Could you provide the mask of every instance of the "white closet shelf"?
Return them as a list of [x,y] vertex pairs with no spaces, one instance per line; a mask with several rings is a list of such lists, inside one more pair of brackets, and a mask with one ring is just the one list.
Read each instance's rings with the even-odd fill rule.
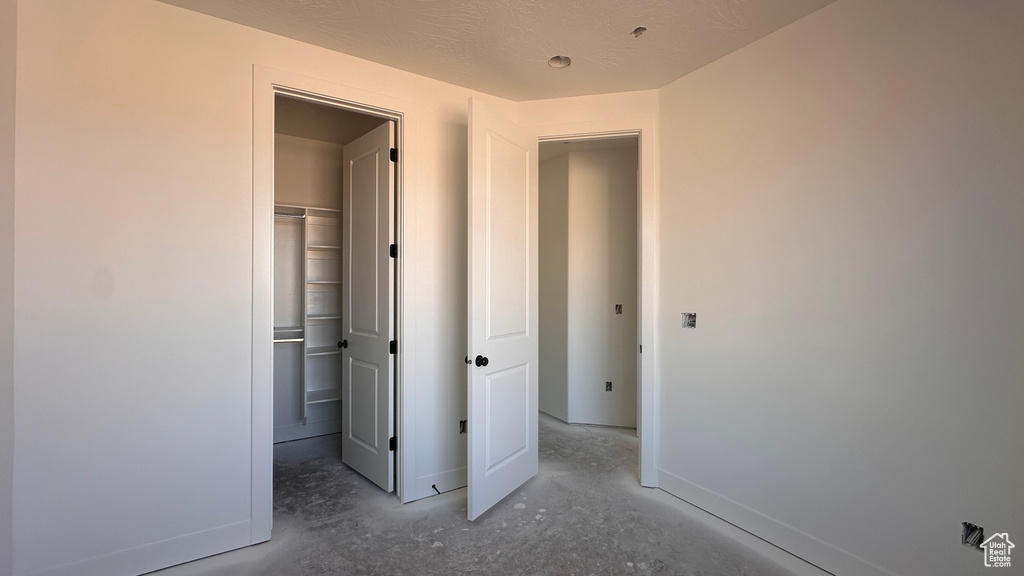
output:
[[340,315],[334,314],[312,314],[307,316],[307,320],[319,321],[334,320],[338,320],[341,318]]
[[336,245],[315,245],[311,244],[306,246],[308,250],[314,250],[327,251],[340,250],[342,246]]
[[[304,210],[313,213],[313,212],[322,213],[327,216],[339,217],[340,213],[340,209],[309,206],[303,206],[292,204],[285,204],[275,203],[275,209],[288,209],[295,211]],[[297,191],[305,194],[307,190],[289,187],[289,191]]]
[[341,388],[332,388],[321,390],[307,391],[306,400],[307,404],[313,404],[326,402],[339,401],[341,400]]
[[331,280],[308,280],[306,284],[320,284],[337,285],[342,283],[339,281]]
[[341,353],[342,349],[335,346],[324,346],[320,347],[311,347],[307,349],[307,356],[315,357],[320,356],[336,355]]

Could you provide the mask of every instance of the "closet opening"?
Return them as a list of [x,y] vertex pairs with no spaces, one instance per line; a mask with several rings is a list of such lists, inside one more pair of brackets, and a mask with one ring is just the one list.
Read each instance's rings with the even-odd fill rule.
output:
[[319,458],[348,466],[387,492],[395,491],[396,338],[399,314],[396,303],[396,212],[397,120],[356,108],[278,93],[274,103],[273,344],[272,401],[274,485],[292,480],[278,477],[298,469],[293,464]]
[[539,146],[539,410],[566,423],[620,428],[635,437],[638,423],[640,314],[639,141],[636,134],[589,139],[543,140]]

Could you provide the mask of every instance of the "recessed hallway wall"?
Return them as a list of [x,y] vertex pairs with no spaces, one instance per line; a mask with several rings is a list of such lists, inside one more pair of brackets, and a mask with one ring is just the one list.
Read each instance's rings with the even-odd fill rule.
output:
[[541,330],[540,335],[540,409],[567,422],[636,427],[637,389],[637,149],[635,137],[617,140],[543,143],[540,158],[556,155],[541,163],[540,171],[540,275]]

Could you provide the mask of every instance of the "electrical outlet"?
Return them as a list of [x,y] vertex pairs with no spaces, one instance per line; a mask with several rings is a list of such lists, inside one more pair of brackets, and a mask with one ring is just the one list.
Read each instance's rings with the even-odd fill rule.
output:
[[605,387],[605,391],[609,391],[608,392],[612,391],[612,383],[611,381],[607,381]]
[[696,328],[696,313],[682,313],[682,328]]
[[984,532],[983,528],[974,524],[966,522],[962,522],[962,532],[961,543],[966,546],[981,550],[980,546],[984,539]]

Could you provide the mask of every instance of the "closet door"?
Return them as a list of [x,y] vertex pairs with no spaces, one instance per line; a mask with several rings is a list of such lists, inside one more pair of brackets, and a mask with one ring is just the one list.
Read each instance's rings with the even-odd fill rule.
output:
[[392,124],[388,122],[344,147],[342,283],[343,287],[342,330],[343,378],[342,461],[388,492],[393,491],[394,455],[389,446],[394,429],[394,395],[393,356],[390,351],[393,332],[394,261],[390,257],[394,217],[393,211],[394,165],[390,159],[393,136]]

